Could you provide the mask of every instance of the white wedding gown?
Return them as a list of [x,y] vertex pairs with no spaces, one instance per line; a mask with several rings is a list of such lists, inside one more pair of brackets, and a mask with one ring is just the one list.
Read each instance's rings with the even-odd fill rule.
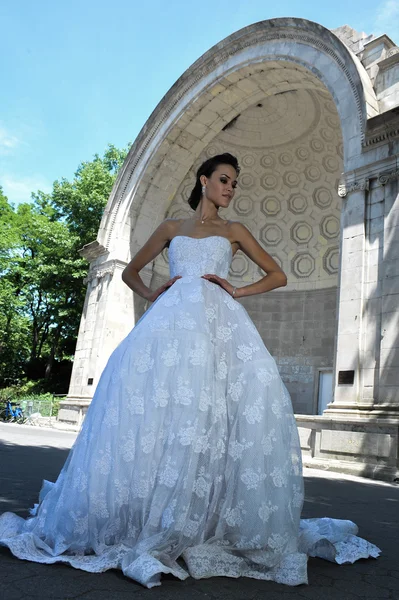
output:
[[127,576],[148,587],[159,585],[162,572],[180,577],[244,576],[296,585],[307,582],[307,557],[316,555],[341,563],[378,555],[380,549],[356,536],[357,528],[352,522],[323,519],[299,520],[304,496],[299,439],[290,399],[274,361],[243,306],[218,285],[200,277],[209,272],[226,278],[232,258],[231,243],[221,235],[200,239],[178,236],[169,245],[170,276],[181,275],[151,306],[109,359],[80,433],[55,484],[45,481],[32,517],[26,520],[7,512],[0,517],[0,542],[21,559],[45,563],[63,562],[92,573],[118,567]]

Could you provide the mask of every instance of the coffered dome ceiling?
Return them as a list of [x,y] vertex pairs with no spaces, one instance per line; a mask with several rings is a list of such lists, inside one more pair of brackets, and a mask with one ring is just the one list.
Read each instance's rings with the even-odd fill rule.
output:
[[318,126],[320,119],[320,105],[315,92],[308,90],[299,89],[280,93],[266,98],[260,103],[245,110],[234,123],[234,125],[226,130],[223,135],[223,142],[242,147],[266,149],[273,148],[298,141],[304,136],[308,135]]
[[[288,289],[317,289],[336,286],[338,276],[340,199],[337,194],[338,181],[342,170],[342,142],[338,115],[330,94],[323,90],[295,89],[270,96],[245,110],[219,133],[201,155],[180,186],[168,212],[169,217],[185,218],[193,214],[186,201],[195,181],[195,172],[203,160],[216,154],[228,151],[237,156],[242,169],[236,195],[228,210],[221,213],[224,218],[238,220],[246,225],[261,244],[282,267],[288,276]],[[240,250],[233,259],[230,278],[248,282],[256,280],[263,274]],[[167,260],[167,249],[155,262],[155,269]]]

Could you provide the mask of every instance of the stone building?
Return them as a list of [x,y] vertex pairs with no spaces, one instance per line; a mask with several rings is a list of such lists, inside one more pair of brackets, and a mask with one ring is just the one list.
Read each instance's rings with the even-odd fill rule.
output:
[[[240,30],[210,49],[181,76],[155,109],[136,140],[120,172],[106,208],[96,240],[81,251],[90,263],[87,294],[79,333],[68,399],[61,405],[60,420],[80,423],[109,355],[147,308],[144,301],[122,284],[121,271],[164,218],[190,216],[187,199],[194,182],[196,168],[206,158],[225,150],[237,155],[242,168],[235,200],[222,216],[242,221],[288,274],[288,287],[240,300],[251,315],[289,388],[298,421],[306,464],[392,479],[398,475],[399,371],[399,162],[399,49],[387,35],[368,36],[345,25],[331,32],[318,24],[300,19],[283,18],[260,22]],[[233,259],[229,281],[239,286],[258,280],[263,274],[240,250]],[[140,273],[153,290],[169,277],[167,249]]]

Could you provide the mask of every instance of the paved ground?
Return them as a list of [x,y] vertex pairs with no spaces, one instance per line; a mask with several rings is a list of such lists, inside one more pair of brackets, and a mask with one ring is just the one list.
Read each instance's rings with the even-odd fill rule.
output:
[[[89,574],[64,565],[43,565],[16,560],[6,548],[0,548],[0,600],[144,600],[335,600],[382,599],[399,600],[399,486],[341,475],[307,470],[306,475],[306,500],[303,516],[327,516],[352,519],[359,525],[361,535],[378,545],[383,550],[380,559],[363,560],[349,566],[340,566],[317,559],[309,559],[309,585],[292,588],[282,585],[243,578],[238,580],[219,578],[197,581],[190,578],[183,582],[165,576],[162,586],[148,590],[127,579],[118,571],[111,571],[101,574]],[[28,509],[35,502],[43,478],[54,481],[77,434],[9,424],[0,424],[0,512],[11,510],[25,517]]]

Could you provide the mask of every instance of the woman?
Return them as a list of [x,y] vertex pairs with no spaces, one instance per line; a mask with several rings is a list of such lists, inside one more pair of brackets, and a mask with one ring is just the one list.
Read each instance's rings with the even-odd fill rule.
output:
[[[81,569],[97,572],[116,567],[149,588],[160,583],[161,573],[170,573],[177,577],[246,576],[294,585],[307,582],[307,555],[316,555],[341,562],[380,553],[376,547],[354,536],[357,527],[350,522],[321,519],[300,522],[303,494],[300,446],[290,398],[277,369],[256,328],[237,298],[262,293],[286,285],[286,275],[241,223],[224,221],[217,212],[230,204],[235,192],[239,170],[236,158],[226,153],[207,160],[198,170],[196,184],[188,202],[196,213],[188,220],[165,220],[124,270],[123,279],[132,290],[154,303],[113,353],[103,373],[81,431],[55,485],[45,482],[35,516],[26,521],[8,512],[0,518],[0,541],[20,558],[48,563],[62,561]],[[267,274],[260,281],[237,289],[226,280],[232,257],[239,248]],[[152,292],[139,277],[140,270],[157,256],[168,245],[171,280]]]

